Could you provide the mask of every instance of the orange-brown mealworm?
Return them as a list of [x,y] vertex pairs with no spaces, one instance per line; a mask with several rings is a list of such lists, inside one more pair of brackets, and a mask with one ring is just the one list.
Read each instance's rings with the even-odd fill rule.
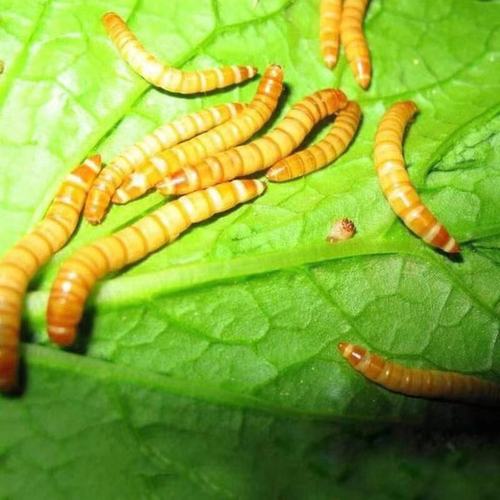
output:
[[191,167],[185,167],[170,175],[156,187],[163,194],[180,194],[192,191],[238,177],[251,174],[266,168],[287,156],[298,146],[316,123],[346,106],[347,98],[342,91],[335,89],[325,89],[314,93],[293,106],[283,119],[272,131],[260,138],[248,144],[237,147],[208,158],[202,162]]
[[270,65],[266,70],[259,84],[255,97],[243,112],[231,120],[207,132],[152,157],[125,180],[121,187],[117,190],[112,200],[115,203],[125,203],[142,195],[170,173],[178,170],[185,165],[198,163],[207,157],[246,141],[268,121],[276,107],[283,88],[283,71],[279,65]]
[[88,195],[84,210],[84,217],[90,222],[94,224],[101,222],[116,190],[127,176],[133,172],[150,157],[185,140],[189,139],[218,125],[225,122],[234,117],[247,106],[239,103],[230,103],[208,108],[179,118],[158,128],[111,160],[99,174]]
[[368,352],[365,348],[345,342],[340,342],[338,347],[342,355],[350,364],[353,368],[361,373],[368,379],[391,391],[417,397],[499,405],[500,401],[500,385],[492,382],[475,377],[452,372],[411,368],[387,360],[375,354]]
[[124,21],[116,13],[110,12],[103,16],[102,21],[109,36],[125,61],[143,78],[154,85],[174,93],[189,94],[205,92],[239,83],[253,77],[256,73],[256,68],[252,66],[228,66],[195,71],[183,71],[160,63],[155,56],[146,50]]
[[8,391],[16,387],[18,374],[21,312],[25,293],[29,282],[36,272],[42,266],[67,242],[76,228],[88,191],[100,169],[101,159],[97,155],[88,159],[69,174],[65,179],[56,194],[54,199],[42,221],[7,252],[0,262],[0,390]]
[[449,253],[458,253],[460,249],[456,241],[423,203],[412,184],[406,170],[402,149],[402,143],[404,131],[408,123],[417,111],[416,105],[411,100],[395,103],[385,114],[379,124],[375,138],[374,157],[374,162],[381,188],[391,207],[394,211],[403,221],[407,227],[427,243]]
[[312,146],[285,158],[274,165],[267,171],[266,176],[271,182],[282,182],[298,178],[320,169],[330,164],[342,154],[347,148],[354,137],[358,128],[361,116],[361,110],[358,104],[351,100],[346,107],[338,113],[332,126],[330,131],[326,137]]
[[175,239],[192,224],[207,219],[220,212],[228,210],[259,195],[264,191],[265,185],[258,180],[236,180],[178,198],[122,230],[112,235],[81,248],[62,265],[53,284],[50,294],[47,311],[48,332],[51,339],[59,345],[69,345],[74,342],[77,326],[82,316],[85,302],[96,281],[111,271],[115,271],[141,259]]

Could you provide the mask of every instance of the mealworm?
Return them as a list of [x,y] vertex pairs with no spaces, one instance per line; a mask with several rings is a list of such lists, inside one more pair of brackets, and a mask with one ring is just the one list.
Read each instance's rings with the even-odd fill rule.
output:
[[334,89],[326,89],[314,93],[293,106],[280,123],[272,131],[260,138],[248,144],[237,147],[208,158],[197,165],[185,167],[170,175],[157,185],[158,190],[163,194],[182,194],[238,177],[250,174],[266,168],[286,156],[298,146],[317,122],[345,107],[347,99],[342,91]]
[[370,83],[371,77],[371,63],[369,49],[363,31],[363,21],[369,0],[345,0],[342,11],[340,30],[341,41],[353,73],[358,83],[363,89],[367,89]]
[[334,222],[331,227],[327,236],[326,240],[330,243],[334,243],[345,240],[349,239],[354,236],[356,232],[356,228],[354,222],[346,217],[342,219]]
[[233,118],[247,106],[240,103],[230,103],[208,108],[195,113],[189,114],[174,121],[163,125],[144,137],[141,141],[129,147],[123,152],[112,160],[101,172],[94,183],[89,193],[84,210],[84,217],[91,223],[99,223],[102,219],[114,193],[126,177],[147,160],[147,158],[175,145],[185,140],[193,137]]
[[239,83],[253,77],[256,73],[256,68],[252,66],[239,66],[235,65],[195,71],[185,71],[167,66],[159,62],[155,56],[147,51],[122,19],[116,13],[108,12],[102,18],[103,24],[110,38],[122,57],[142,78],[154,85],[170,92],[185,94],[205,92]]
[[342,9],[342,0],[321,0],[320,7],[320,32],[319,36],[320,40],[320,48],[323,59],[327,67],[331,69],[336,65],[338,57],[339,47],[340,24]]
[[244,142],[263,126],[269,119],[276,107],[283,88],[283,71],[279,65],[269,65],[261,80],[254,99],[242,113],[231,120],[191,140],[162,152],[152,157],[125,180],[122,186],[116,192],[112,202],[119,203],[125,203],[138,197],[154,186],[170,173],[178,170],[185,165],[198,163],[207,157],[230,148]]
[[411,101],[404,101],[395,104],[385,113],[380,123],[375,137],[374,162],[382,190],[392,209],[403,221],[408,228],[429,244],[449,253],[459,253],[460,249],[455,239],[451,237],[445,228],[422,202],[411,182],[405,167],[402,146],[403,135],[407,124],[418,110],[416,105]]
[[283,182],[297,178],[320,169],[331,163],[337,158],[346,150],[353,138],[359,125],[361,114],[360,106],[355,102],[351,101],[347,105],[347,107],[339,112],[329,134],[322,140],[310,147],[285,158],[274,165],[267,171],[266,176],[270,181],[277,182]]
[[122,268],[145,257],[176,238],[192,224],[209,218],[217,213],[228,210],[261,194],[264,190],[265,184],[256,180],[237,180],[181,197],[169,203],[126,228],[80,249],[62,265],[56,277],[50,293],[47,311],[48,332],[51,339],[59,345],[71,345],[76,337],[76,328],[82,316],[85,301],[96,281],[108,273]]
[[80,212],[83,207],[87,192],[100,169],[101,158],[97,155],[88,159],[74,170],[65,178],[45,216],[35,228],[10,249],[0,262],[0,390],[8,391],[16,387],[19,355],[21,311],[24,297],[29,281],[43,264],[68,241],[80,218]]
[[500,404],[500,385],[486,380],[454,372],[420,369],[407,367],[387,360],[375,354],[370,353],[362,347],[341,341],[338,346],[340,352],[353,368],[361,373],[369,380],[391,391],[410,396],[427,398],[488,404]]

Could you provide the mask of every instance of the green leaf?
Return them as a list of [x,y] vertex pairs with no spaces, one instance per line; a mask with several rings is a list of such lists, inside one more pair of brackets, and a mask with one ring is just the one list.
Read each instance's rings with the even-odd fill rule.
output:
[[[185,69],[231,63],[265,66],[274,62],[284,66],[288,92],[281,114],[295,101],[320,88],[338,85],[361,104],[365,118],[354,145],[334,165],[311,176],[285,184],[272,184],[260,199],[190,230],[176,242],[122,273],[104,280],[92,297],[81,330],[85,345],[82,354],[59,351],[46,340],[44,314],[50,285],[61,262],[78,247],[121,228],[164,202],[155,194],[113,210],[100,227],[82,223],[76,236],[33,281],[25,313],[27,384],[23,397],[0,400],[0,497],[62,497],[301,498],[403,497],[413,490],[416,498],[477,498],[478,487],[492,499],[500,486],[495,451],[499,439],[486,433],[496,414],[464,406],[416,400],[386,392],[362,379],[342,360],[335,347],[339,340],[354,341],[406,364],[467,372],[498,380],[500,373],[499,319],[500,315],[500,81],[500,8],[497,2],[409,0],[372,0],[365,25],[375,69],[371,89],[364,93],[357,86],[343,57],[333,73],[322,66],[318,46],[318,1],[307,0],[197,0],[169,1],[93,0],[83,3],[58,0],[0,1],[0,56],[6,63],[0,79],[0,249],[4,251],[41,218],[60,180],[84,155],[98,150],[106,160],[159,124],[186,113],[217,103],[251,99],[258,81],[204,96],[180,97],[151,88],[119,58],[100,24],[101,13],[113,9],[126,18],[143,43],[162,59]],[[426,203],[461,243],[463,260],[452,261],[415,238],[393,214],[380,191],[370,156],[377,123],[388,105],[402,99],[414,99],[422,110],[406,136],[405,153],[410,175]],[[330,245],[324,241],[331,222],[344,216],[355,220],[358,235],[344,244]]]

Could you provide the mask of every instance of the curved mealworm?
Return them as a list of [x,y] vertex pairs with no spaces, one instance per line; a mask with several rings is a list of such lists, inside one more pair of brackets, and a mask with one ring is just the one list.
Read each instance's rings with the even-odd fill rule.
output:
[[500,385],[492,382],[475,377],[452,372],[411,368],[389,361],[375,354],[370,353],[362,347],[348,343],[340,342],[338,347],[342,355],[350,364],[353,368],[361,373],[368,379],[391,391],[411,396],[435,399],[440,399],[488,404],[500,404]]
[[342,91],[334,89],[324,89],[309,96],[293,106],[280,123],[272,131],[260,138],[248,144],[237,147],[210,157],[197,165],[184,167],[164,179],[157,187],[162,194],[182,194],[238,177],[250,174],[266,168],[286,156],[298,146],[317,122],[345,107],[347,99]]
[[252,66],[239,66],[235,65],[195,71],[184,71],[164,65],[157,60],[155,56],[148,52],[138,40],[123,20],[116,13],[108,12],[102,18],[103,24],[110,38],[118,50],[123,59],[143,78],[152,84],[165,90],[176,93],[189,94],[205,92],[239,83],[253,77],[256,73],[256,68]]
[[347,240],[354,236],[356,232],[356,228],[354,222],[347,218],[343,218],[333,223],[330,229],[326,239],[330,243],[335,243],[341,241]]
[[363,89],[367,89],[370,83],[371,77],[371,63],[369,49],[363,31],[363,21],[369,0],[345,0],[342,11],[340,30],[341,43],[344,47],[346,56],[348,60],[356,80]]
[[429,244],[449,253],[459,253],[460,249],[455,239],[451,237],[445,228],[422,202],[411,182],[406,170],[402,150],[403,135],[407,124],[417,111],[417,106],[411,101],[404,101],[395,104],[386,112],[380,122],[375,136],[374,163],[382,190],[392,209],[403,221],[408,228]]
[[50,293],[47,311],[48,332],[51,339],[59,345],[69,345],[73,343],[76,333],[76,328],[82,316],[85,301],[95,282],[109,272],[118,270],[131,263],[138,261],[176,238],[192,224],[209,218],[217,213],[228,210],[261,194],[266,185],[256,180],[236,180],[178,198],[117,233],[97,241],[80,249],[62,265],[56,277]]
[[39,268],[48,261],[50,257],[68,241],[80,218],[80,212],[84,204],[87,192],[100,169],[101,158],[97,155],[88,159],[74,170],[65,178],[45,216],[35,228],[10,249],[0,262],[0,390],[5,391],[11,390],[16,386],[19,354],[21,311],[25,292],[29,282]]
[[342,11],[342,0],[321,0],[320,7],[320,32],[319,36],[320,40],[320,48],[323,59],[327,67],[331,69],[336,65],[338,57],[339,47],[340,24]]
[[276,107],[283,88],[283,71],[279,65],[269,65],[260,82],[254,98],[244,111],[231,120],[201,135],[151,157],[146,163],[138,168],[136,172],[130,175],[116,192],[112,201],[119,204],[127,202],[138,197],[154,186],[170,173],[178,170],[185,165],[198,163],[207,157],[246,141],[268,121]]
[[297,178],[318,170],[333,162],[336,159],[346,150],[353,138],[358,128],[361,116],[361,111],[359,106],[356,102],[350,101],[345,109],[341,110],[336,117],[331,129],[327,136],[322,140],[310,147],[285,158],[274,165],[267,171],[266,176],[270,181],[277,182],[283,182]]
[[137,167],[145,162],[147,158],[175,145],[185,140],[193,137],[233,118],[247,106],[240,103],[230,103],[208,108],[195,113],[189,114],[162,126],[156,129],[137,143],[129,147],[119,155],[113,159],[109,163],[100,173],[93,185],[88,195],[84,210],[84,217],[93,224],[99,223],[102,219],[114,193],[123,181],[127,175],[131,174]]

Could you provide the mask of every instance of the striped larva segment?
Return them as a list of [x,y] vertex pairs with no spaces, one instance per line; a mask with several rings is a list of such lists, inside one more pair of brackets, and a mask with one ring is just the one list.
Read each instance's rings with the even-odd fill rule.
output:
[[110,38],[122,57],[139,75],[152,84],[170,92],[185,94],[205,92],[239,83],[251,78],[256,74],[257,70],[252,66],[239,66],[235,65],[195,71],[184,71],[164,65],[158,61],[156,57],[147,51],[122,19],[116,13],[108,12],[102,18],[103,24]]
[[356,80],[363,89],[367,89],[370,83],[371,77],[371,61],[368,47],[363,30],[363,21],[369,1],[370,0],[344,0],[341,19],[340,33],[341,41],[345,51],[346,56]]
[[84,217],[90,222],[94,224],[101,222],[110,203],[111,198],[124,179],[147,160],[147,158],[156,154],[181,142],[191,138],[233,118],[245,108],[246,104],[236,103],[230,103],[208,108],[182,117],[158,128],[111,160],[109,164],[101,171],[89,193],[84,210]]
[[320,48],[323,59],[328,68],[333,68],[336,64],[338,59],[339,47],[340,25],[342,10],[342,0],[321,0],[320,7],[320,31],[319,35],[320,41]]
[[16,387],[19,358],[20,328],[21,314],[24,297],[28,284],[39,268],[47,262],[51,256],[67,242],[78,223],[87,193],[100,169],[100,156],[93,156],[75,169],[65,178],[45,216],[37,226],[8,251],[0,262],[0,391],[8,391]]
[[270,65],[266,70],[259,84],[256,94],[251,102],[244,111],[234,118],[223,124],[216,127],[211,130],[192,139],[151,157],[148,161],[127,178],[115,194],[112,201],[119,204],[125,203],[140,196],[153,187],[165,177],[187,165],[194,165],[212,155],[230,148],[246,141],[268,121],[275,109],[283,89],[283,69],[277,65]]
[[333,125],[327,136],[322,140],[312,146],[297,153],[287,157],[277,163],[267,171],[266,176],[270,181],[277,182],[282,182],[294,179],[303,176],[320,169],[331,163],[341,155],[347,148],[351,142],[358,128],[361,116],[361,110],[359,106],[356,102],[350,101],[345,109],[341,110],[336,117]]
[[47,312],[48,333],[51,339],[59,345],[71,345],[75,339],[77,326],[82,316],[86,299],[96,281],[111,271],[115,271],[141,259],[175,239],[194,223],[207,219],[220,212],[226,211],[259,195],[264,191],[265,184],[256,180],[237,180],[187,195],[169,203],[126,228],[112,235],[97,241],[80,249],[62,265],[57,275],[50,293]]
[[450,236],[445,228],[422,202],[411,182],[405,167],[402,146],[403,135],[406,126],[418,110],[416,105],[411,101],[404,101],[395,104],[385,113],[380,123],[375,137],[374,162],[381,188],[392,209],[403,221],[407,227],[427,243],[449,253],[457,253],[461,250],[454,238]]
[[361,373],[368,379],[391,391],[410,396],[444,400],[500,405],[500,385],[486,380],[454,372],[420,369],[407,367],[387,360],[375,354],[368,352],[365,348],[341,341],[338,346],[340,352],[353,368]]
[[185,167],[169,176],[156,187],[163,194],[181,194],[199,189],[238,177],[251,174],[266,168],[288,155],[297,148],[316,123],[346,106],[347,99],[342,91],[335,89],[324,89],[309,96],[293,106],[280,123],[272,131],[260,138],[248,144],[237,147],[208,158],[204,161],[194,166]]

